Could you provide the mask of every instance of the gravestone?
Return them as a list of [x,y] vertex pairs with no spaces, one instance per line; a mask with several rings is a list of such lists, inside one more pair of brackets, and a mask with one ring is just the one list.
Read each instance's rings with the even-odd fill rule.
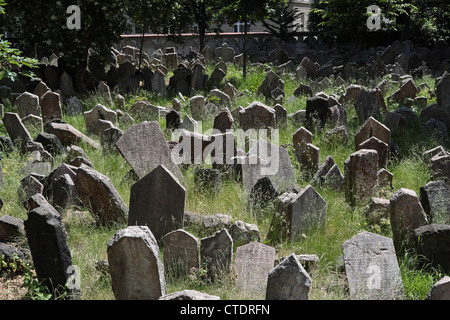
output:
[[444,276],[444,277],[434,284],[432,288],[430,290],[425,299],[426,300],[450,300],[450,277],[448,276]]
[[166,114],[166,128],[169,129],[175,130],[180,128],[181,124],[181,120],[179,112],[176,111],[176,110],[172,110]]
[[20,185],[18,189],[19,201],[22,203],[27,200],[32,196],[37,193],[41,193],[41,195],[44,191],[44,185],[35,177],[31,174],[25,177],[20,181]]
[[429,224],[427,225],[423,225],[415,229],[414,230],[412,235],[415,252],[418,258],[418,267],[430,266],[442,271],[445,274],[450,274],[450,256],[448,253],[450,249],[450,225],[444,224]]
[[254,101],[248,106],[239,112],[239,122],[243,130],[246,131],[250,129],[267,129],[276,127],[276,119],[275,112],[273,109],[258,101]]
[[206,99],[202,96],[197,95],[197,96],[192,97],[189,99],[189,103],[192,116],[195,119],[200,119],[200,120],[204,118],[206,114],[205,105],[206,107]]
[[428,220],[419,200],[419,199],[414,191],[409,189],[401,188],[390,198],[390,219],[392,230],[394,246],[398,255],[410,246],[407,242],[411,232],[418,227],[428,224]]
[[167,294],[159,298],[159,300],[164,300],[185,301],[199,300],[203,301],[208,300],[220,300],[220,296],[211,295],[197,291],[198,290],[181,290],[183,291],[179,291]]
[[124,221],[128,213],[128,209],[124,202],[109,178],[94,169],[82,164],[77,170],[75,186],[80,199],[85,207],[90,211],[98,224],[120,222]]
[[160,165],[131,186],[128,219],[128,225],[148,226],[157,240],[159,241],[165,234],[183,227],[184,212],[186,195],[186,189],[181,185],[176,177],[163,165]]
[[268,273],[274,268],[276,252],[274,248],[258,242],[252,242],[248,244],[240,246],[236,249],[235,262],[235,269],[237,276],[237,286],[240,292],[241,291],[251,294],[253,298],[264,297],[267,287]]
[[83,107],[80,100],[75,96],[72,96],[68,101],[66,107],[66,114],[69,115],[78,115],[82,114]]
[[402,289],[403,285],[394,245],[392,239],[390,238],[364,231],[358,234],[349,240],[345,241],[342,245],[342,249],[346,275],[350,291],[350,299],[355,300],[394,300],[402,297]]
[[443,181],[430,181],[424,186],[420,187],[420,201],[430,223],[450,223],[450,189],[447,184]]
[[372,149],[377,151],[378,157],[378,168],[385,168],[387,165],[389,153],[390,149],[388,144],[380,140],[374,136],[373,136],[368,139],[357,146],[356,147],[356,151],[363,149]]
[[24,221],[25,230],[33,261],[37,276],[44,281],[44,285],[53,293],[59,292],[61,293],[69,278],[72,261],[71,254],[67,242],[66,234],[60,216],[54,209],[47,206],[40,206],[28,211],[28,219]]
[[278,88],[284,97],[284,82],[275,72],[271,71],[269,71],[261,84],[258,88],[258,94],[261,94],[268,100],[273,98],[272,92]]
[[113,292],[117,300],[156,300],[165,295],[166,291],[166,284],[164,274],[164,266],[160,258],[159,248],[155,238],[147,226],[130,226],[116,232],[107,244],[107,251],[109,268],[111,276]]
[[257,225],[244,222],[240,220],[235,220],[228,230],[232,238],[235,245],[243,245],[255,241],[259,242],[261,239],[260,232]]
[[376,190],[378,181],[378,156],[377,151],[369,149],[362,149],[350,155],[344,163],[345,193],[346,201],[352,206],[365,203],[373,196]]
[[12,240],[25,236],[24,222],[21,219],[7,215],[0,216],[0,242],[4,242]]
[[449,92],[450,84],[450,73],[447,71],[444,73],[441,78],[436,85],[436,92],[437,104],[448,111],[450,111],[449,104],[450,106],[450,96]]
[[328,112],[329,107],[328,98],[319,95],[315,95],[317,96],[307,98],[306,105],[306,125],[308,129],[312,131],[315,128],[323,128],[327,122]]
[[442,180],[448,183],[450,182],[450,154],[443,152],[445,153],[440,153],[436,155],[431,158],[431,166],[433,173],[433,179],[436,180]]
[[385,143],[389,146],[388,159],[390,156],[391,134],[389,129],[384,125],[372,117],[369,117],[361,127],[355,135],[355,146],[358,146],[365,141],[371,138],[371,137],[375,137]]
[[151,82],[151,87],[153,92],[163,97],[167,96],[167,90],[165,82],[165,77],[164,73],[159,70],[156,70],[152,77]]
[[65,123],[60,123],[52,122],[47,124],[45,131],[49,133],[53,134],[58,137],[62,144],[66,146],[77,145],[83,142],[87,143],[95,149],[100,149],[100,144],[85,135],[69,124]]
[[43,122],[46,123],[56,119],[58,119],[62,120],[62,112],[60,100],[60,96],[58,93],[49,91],[43,96],[40,104],[41,106],[41,111]]
[[87,131],[90,132],[94,132],[98,122],[98,120],[104,120],[109,121],[114,125],[116,125],[117,121],[117,114],[115,111],[111,110],[100,104],[97,104],[94,108],[90,110],[83,113]]
[[39,97],[36,95],[28,92],[24,92],[16,98],[14,102],[14,106],[17,108],[18,112],[20,118],[23,118],[29,115],[33,115],[40,116],[41,114],[39,102]]
[[266,300],[309,300],[309,294],[312,283],[312,280],[299,261],[293,252],[270,271],[268,277],[266,295]]
[[166,273],[172,275],[186,275],[199,268],[199,247],[198,240],[196,237],[182,229],[178,229],[168,233],[162,238],[164,263]]
[[30,134],[20,119],[17,113],[13,113],[7,112],[3,117],[2,121],[5,127],[8,134],[15,146],[19,148],[21,151],[25,151],[25,147],[26,143],[32,140],[32,138]]
[[158,122],[153,121],[151,122],[145,122],[133,125],[127,130],[117,142],[116,146],[118,150],[132,168],[139,178],[142,178],[158,166],[163,165],[175,175],[180,182],[184,180],[180,170],[173,160],[171,151],[168,145]]
[[361,88],[357,97],[354,104],[355,109],[359,120],[362,121],[366,121],[369,117],[373,117],[378,118],[380,115],[380,106],[378,105],[378,101],[376,97],[372,94],[363,88]]
[[202,266],[206,266],[208,275],[212,281],[215,281],[217,276],[220,276],[228,273],[233,257],[233,241],[230,235],[226,229],[222,229],[211,236],[200,239],[200,256]]
[[228,108],[226,108],[219,112],[219,113],[215,118],[213,128],[223,133],[225,133],[233,128],[234,120],[233,115],[232,117],[231,113]]

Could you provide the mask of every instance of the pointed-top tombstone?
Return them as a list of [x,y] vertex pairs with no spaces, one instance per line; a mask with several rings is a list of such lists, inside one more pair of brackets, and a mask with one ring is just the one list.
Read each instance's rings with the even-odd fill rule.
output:
[[134,184],[131,186],[130,203],[128,221],[128,226],[137,225],[141,226],[145,225],[149,227],[157,240],[160,240],[165,234],[183,227],[184,211],[185,207],[186,189],[181,185],[176,177],[163,165],[160,165]]

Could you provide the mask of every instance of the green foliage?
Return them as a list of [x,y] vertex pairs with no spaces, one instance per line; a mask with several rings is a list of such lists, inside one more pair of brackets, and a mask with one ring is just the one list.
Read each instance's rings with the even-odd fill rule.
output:
[[294,11],[291,6],[292,0],[286,1],[276,1],[274,7],[269,10],[269,19],[262,21],[263,24],[271,34],[278,38],[282,41],[286,41],[291,39],[300,26],[295,24],[296,20],[304,13]]
[[[374,46],[385,41],[391,40],[392,33],[402,27],[397,19],[401,15],[409,14],[409,11],[416,7],[404,0],[346,0],[313,0],[311,6],[311,11],[309,17],[309,30],[319,33],[319,37],[330,44],[339,45],[347,45],[356,43],[367,44]],[[386,24],[382,23],[381,27],[386,29],[386,31],[381,31],[371,32],[367,26],[367,22],[369,17],[368,7],[372,5],[376,5],[381,9],[382,19],[389,19],[390,23]]]

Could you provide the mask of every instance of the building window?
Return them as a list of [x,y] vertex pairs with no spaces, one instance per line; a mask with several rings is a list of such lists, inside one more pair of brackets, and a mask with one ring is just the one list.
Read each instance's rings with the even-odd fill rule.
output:
[[[245,24],[241,22],[237,22],[239,23],[234,24],[234,32],[237,33],[241,33],[245,31],[244,28],[244,26]],[[251,24],[249,23],[247,23],[247,32],[251,32]]]

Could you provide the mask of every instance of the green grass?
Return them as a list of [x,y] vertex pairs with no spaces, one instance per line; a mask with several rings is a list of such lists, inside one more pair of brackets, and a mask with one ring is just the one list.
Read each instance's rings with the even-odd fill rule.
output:
[[[275,247],[279,259],[293,253],[300,254],[317,254],[321,261],[311,273],[312,279],[311,299],[349,299],[341,259],[341,244],[363,230],[391,236],[390,227],[368,226],[364,214],[364,207],[351,207],[347,204],[343,193],[325,188],[316,189],[327,202],[327,217],[324,229],[315,231],[296,241],[285,240],[274,242],[268,236],[274,208],[270,207],[259,212],[250,210],[247,205],[247,199],[242,185],[229,179],[223,179],[218,194],[208,195],[199,193],[195,188],[193,168],[185,171],[185,183],[187,191],[186,210],[201,214],[226,214],[235,219],[259,225],[262,241]],[[63,212],[62,217],[68,233],[68,245],[71,251],[73,262],[81,268],[82,282],[82,299],[91,300],[114,299],[110,278],[95,269],[95,263],[100,260],[107,259],[106,249],[108,241],[117,230],[127,225],[97,227],[91,214],[85,208],[76,208]],[[421,186],[431,180],[431,172],[421,159],[422,152],[441,143],[421,135],[416,125],[392,136],[402,155],[389,164],[388,168],[394,175],[394,190],[384,191],[379,195],[389,198],[397,188],[410,188],[418,193]],[[254,299],[256,296],[247,296],[236,289],[234,272],[224,275],[214,283],[207,282],[201,268],[195,274],[181,278],[167,275],[167,293],[185,289],[193,289],[219,296],[223,299]],[[95,169],[109,177],[127,206],[133,181],[124,178],[131,168],[117,152],[106,154],[87,145],[82,145]],[[4,185],[0,190],[0,196],[5,203],[2,213],[26,220],[26,211],[18,200],[17,190],[21,176],[16,172],[24,158],[13,152],[3,158]],[[238,90],[239,94],[233,107],[246,106],[256,100],[265,102],[264,98],[257,94],[257,89],[264,79],[265,72],[250,66],[247,79],[242,79],[242,70],[230,65],[224,84],[230,81]],[[437,278],[437,274],[426,270],[418,270],[408,259],[400,263],[407,299],[423,299]],[[313,132],[313,144],[320,148],[321,161],[331,154],[343,173],[344,162],[355,149],[353,138],[346,141],[327,141],[324,130]],[[290,114],[306,108],[306,97],[290,98],[298,85],[295,80],[285,76],[286,99],[283,105]],[[167,107],[172,105],[172,97],[163,98],[141,90],[133,94],[124,95],[126,101],[125,112],[137,101],[146,100],[153,104]],[[101,103],[113,109],[117,108],[116,102],[109,106],[98,93],[80,98],[84,112]],[[353,137],[362,124],[358,121],[353,106],[343,105],[347,109],[349,136]],[[312,182],[300,169],[291,148],[290,153],[298,185],[304,187]],[[292,134],[299,128],[290,123],[280,130],[280,144],[292,144]],[[86,134],[83,116],[64,116],[64,120]],[[430,76],[422,79],[416,79],[416,83],[426,82],[433,89],[434,81]],[[213,120],[203,122],[203,131],[213,128]],[[182,107],[181,117],[191,112],[186,101]],[[324,90],[327,94],[343,92],[341,88]],[[395,91],[397,87],[390,85],[386,96]],[[165,119],[160,119],[161,128],[165,131]],[[434,100],[426,89],[422,94]],[[64,159],[57,158],[54,166],[59,165]],[[199,237],[204,236],[195,230],[189,230]],[[388,105],[390,111],[399,105]],[[121,130],[126,131],[129,126],[120,126]],[[7,111],[15,111],[8,104]],[[94,140],[99,141],[98,137],[91,136]],[[207,72],[212,73],[212,65]]]

